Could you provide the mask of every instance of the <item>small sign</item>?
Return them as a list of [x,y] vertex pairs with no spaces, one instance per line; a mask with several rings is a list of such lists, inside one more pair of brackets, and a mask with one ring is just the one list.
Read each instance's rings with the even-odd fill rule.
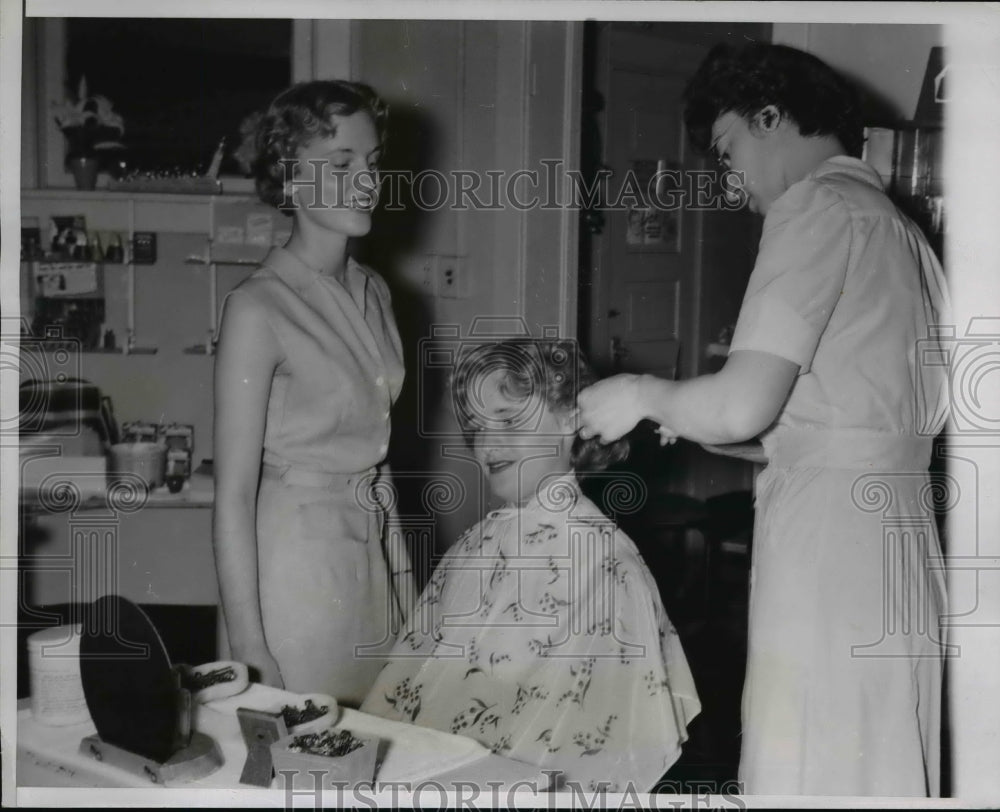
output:
[[631,205],[627,211],[626,228],[626,249],[631,252],[660,252],[675,253],[680,251],[680,208],[670,206],[671,198],[667,186],[672,174],[679,172],[679,165],[665,160],[637,160],[631,162],[630,174],[633,179],[633,187],[641,193],[640,205]]
[[273,244],[282,243],[289,233],[282,229],[282,222],[289,219],[277,211],[258,202],[237,201],[224,203],[214,203],[214,223],[210,256],[212,261],[248,264],[260,262]]
[[37,295],[46,298],[76,298],[96,295],[100,293],[98,267],[97,263],[39,263],[36,265],[35,278]]

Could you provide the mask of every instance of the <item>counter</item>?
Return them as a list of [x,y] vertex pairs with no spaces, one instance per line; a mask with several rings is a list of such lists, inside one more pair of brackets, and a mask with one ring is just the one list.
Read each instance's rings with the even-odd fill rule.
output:
[[[138,509],[145,507],[162,508],[211,508],[214,503],[214,482],[211,476],[196,473],[191,476],[178,493],[171,493],[165,485],[151,490],[142,505]],[[110,509],[115,511],[115,505],[108,503],[106,488],[100,487],[89,491],[81,489],[79,502],[71,506],[64,503],[59,496],[41,498],[37,490],[22,489],[20,493],[20,502],[22,509],[30,513],[48,513]],[[135,512],[135,508],[129,507],[128,512]]]
[[[154,788],[163,791],[163,799],[154,805],[171,804],[169,789],[206,790],[228,789],[246,792],[247,798],[269,805],[280,804],[284,797],[282,778],[275,778],[269,791],[241,785],[238,779],[248,752],[239,731],[236,707],[269,708],[294,699],[293,694],[253,683],[243,694],[196,707],[194,727],[215,740],[226,762],[216,772],[196,781],[165,787],[78,752],[81,739],[96,732],[92,722],[63,727],[42,726],[33,719],[26,699],[19,703],[17,738],[17,787],[91,787]],[[376,775],[377,783],[402,782],[413,788],[434,783],[454,792],[459,782],[469,782],[490,791],[485,782],[495,782],[503,788],[525,781],[543,791],[548,788],[548,776],[538,767],[496,755],[472,739],[379,717],[345,708],[336,726],[389,742]],[[324,799],[324,806],[337,805],[333,797]],[[232,800],[242,800],[242,795],[231,795]],[[435,801],[440,802],[440,793],[434,792]]]

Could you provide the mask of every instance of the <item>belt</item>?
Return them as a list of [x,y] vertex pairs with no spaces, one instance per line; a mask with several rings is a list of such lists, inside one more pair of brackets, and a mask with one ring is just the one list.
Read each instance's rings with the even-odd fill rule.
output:
[[374,484],[378,474],[377,469],[373,467],[361,472],[348,474],[327,472],[298,468],[288,464],[277,464],[266,462],[262,465],[261,474],[262,478],[279,481],[284,484],[308,487],[322,488],[334,491],[344,491],[356,486],[360,482],[366,478],[370,479],[370,484]]
[[811,467],[847,470],[927,471],[931,460],[933,437],[849,429],[838,430],[778,429],[763,438],[765,453],[771,466],[783,468]]

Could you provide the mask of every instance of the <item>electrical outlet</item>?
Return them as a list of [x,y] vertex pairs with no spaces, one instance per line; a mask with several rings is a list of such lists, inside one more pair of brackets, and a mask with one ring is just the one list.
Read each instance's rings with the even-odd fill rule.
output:
[[416,257],[403,265],[400,269],[401,280],[415,293],[426,296],[435,296],[435,258],[432,254],[421,257]]
[[469,282],[463,258],[453,255],[435,255],[433,259],[433,273],[435,293],[439,298],[462,299],[469,299]]
[[401,268],[402,277],[414,291],[422,295],[454,299],[468,299],[470,294],[464,259],[455,255],[427,254],[416,258]]

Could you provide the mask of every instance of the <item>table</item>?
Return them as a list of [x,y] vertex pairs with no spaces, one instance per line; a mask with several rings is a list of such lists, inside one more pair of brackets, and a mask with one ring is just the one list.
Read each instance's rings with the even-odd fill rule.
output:
[[[103,476],[96,483],[79,480],[78,498],[40,497],[38,490],[24,489],[20,494],[21,579],[19,586],[21,605],[28,607],[63,605],[85,605],[105,594],[122,594],[140,605],[155,604],[198,607],[218,607],[219,598],[211,531],[213,484],[211,475],[195,473],[178,494],[171,494],[166,487],[157,488],[134,504],[108,498]],[[197,634],[210,640],[215,652],[208,659],[224,656],[229,649],[223,623],[212,629],[196,629]],[[178,661],[189,661],[185,651],[178,651]]]
[[[90,511],[113,510],[114,506],[108,502],[108,493],[102,478],[97,484],[84,480],[76,481],[80,494],[80,501],[75,505],[61,504],[61,499],[49,497],[47,500],[39,495],[37,488],[22,488],[19,493],[21,509],[30,515],[58,512],[64,512],[68,509],[75,511]],[[214,482],[212,476],[195,472],[190,476],[179,493],[171,493],[165,485],[152,489],[141,501],[142,507],[175,508],[211,508],[214,504]],[[68,476],[67,481],[74,482],[72,476]],[[53,504],[58,506],[54,511]]]
[[[238,783],[247,752],[241,736],[235,710],[237,706],[270,709],[277,704],[294,701],[296,695],[254,683],[245,693],[195,708],[194,728],[214,738],[226,762],[216,772],[197,781],[161,787],[130,773],[77,752],[81,739],[96,732],[92,722],[62,727],[40,725],[32,718],[28,699],[19,702],[17,740],[17,787],[117,787],[201,790],[244,789],[249,793],[284,797],[282,778],[275,779],[270,790],[257,790]],[[539,767],[496,755],[472,739],[377,717],[345,707],[336,726],[349,729],[361,735],[376,736],[390,742],[375,781],[388,786],[395,781],[414,789],[431,784],[453,791],[463,783],[484,787],[488,781],[501,788],[510,788],[522,781],[542,792],[550,788],[549,777]],[[323,805],[331,805],[336,799],[328,798]]]

